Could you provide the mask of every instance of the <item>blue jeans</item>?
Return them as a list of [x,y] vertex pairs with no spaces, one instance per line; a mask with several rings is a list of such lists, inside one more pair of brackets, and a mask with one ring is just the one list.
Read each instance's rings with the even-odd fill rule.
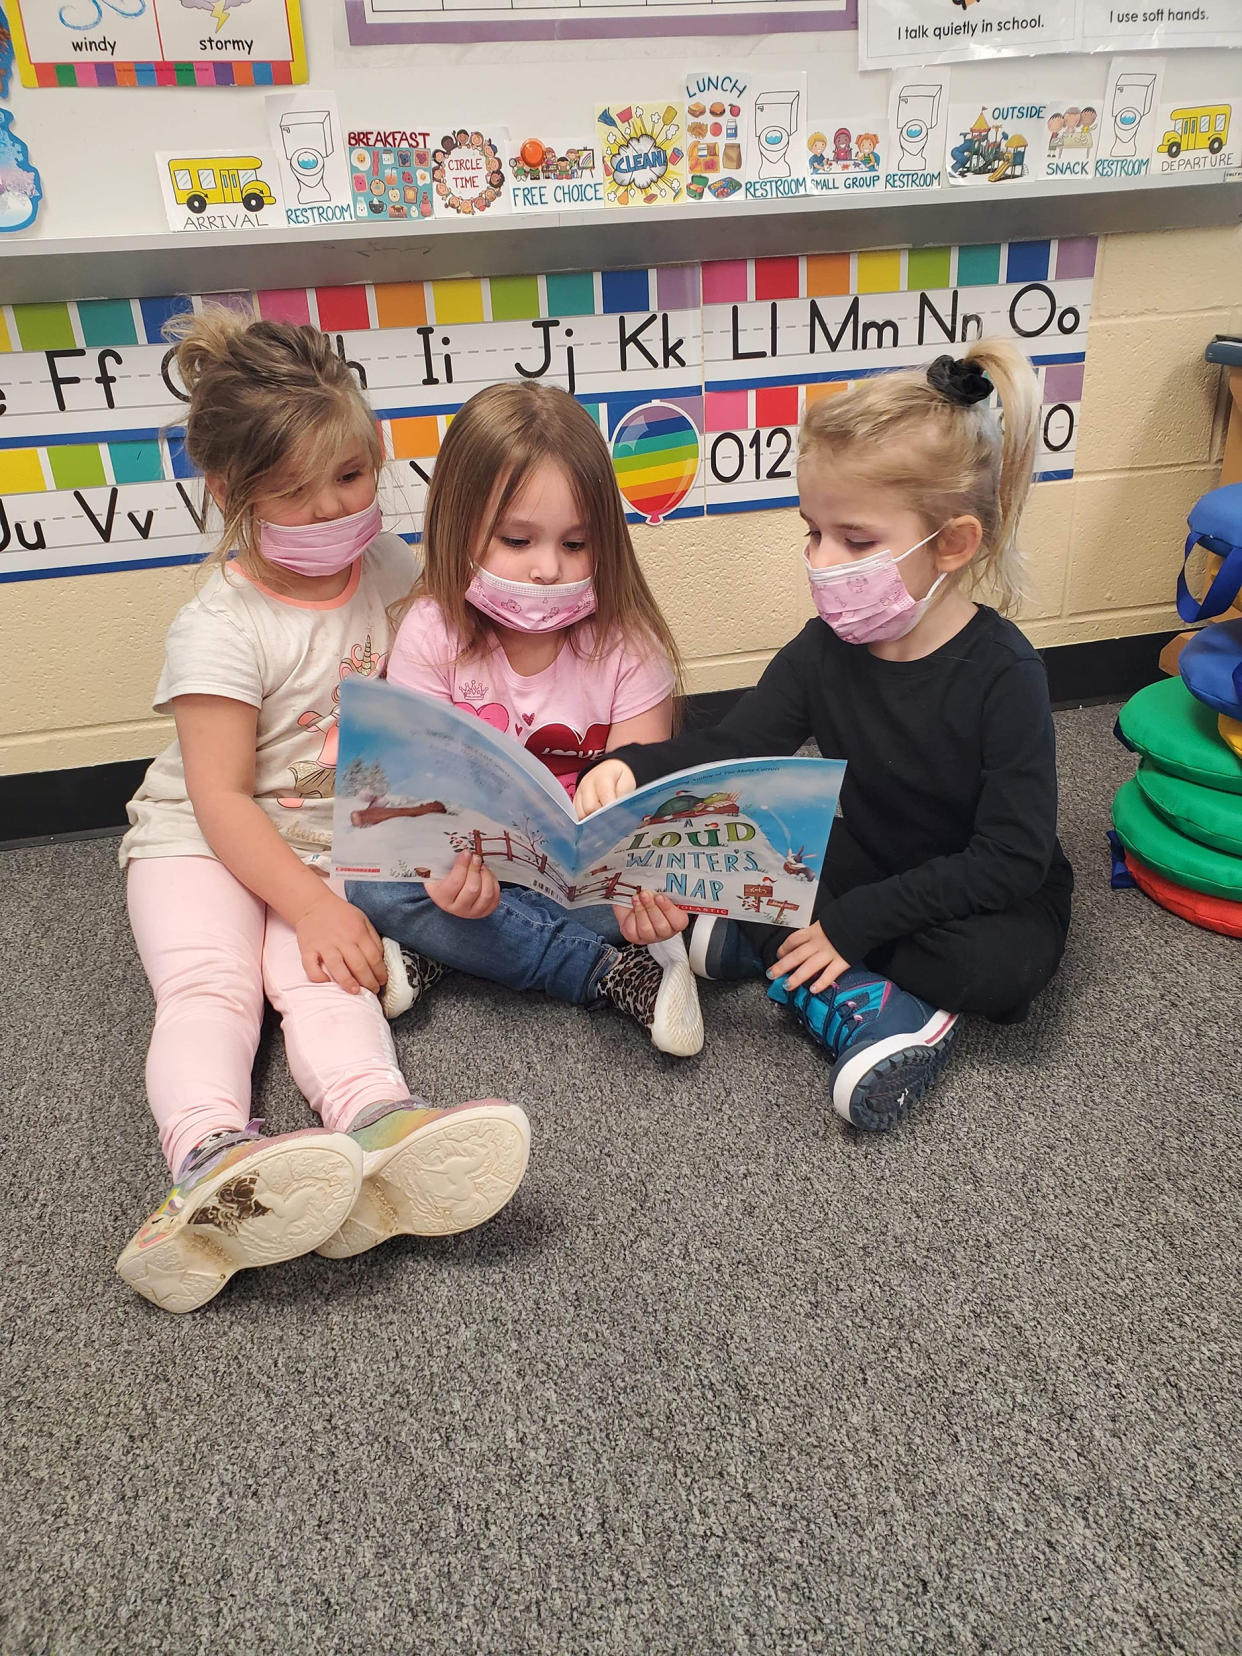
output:
[[518,886],[505,885],[497,909],[484,919],[465,919],[447,914],[435,905],[419,882],[348,882],[346,886],[347,899],[361,909],[382,936],[446,965],[517,990],[542,989],[554,999],[585,1006],[598,998],[598,982],[616,960],[618,946],[623,940],[611,908],[607,904],[569,911],[543,895]]

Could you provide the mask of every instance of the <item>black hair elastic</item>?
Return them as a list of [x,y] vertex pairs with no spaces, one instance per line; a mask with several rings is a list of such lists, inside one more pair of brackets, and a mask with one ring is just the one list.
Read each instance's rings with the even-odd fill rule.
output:
[[927,370],[927,380],[946,400],[955,405],[965,407],[971,406],[990,397],[995,389],[988,376],[969,359],[955,359],[946,353],[934,360]]

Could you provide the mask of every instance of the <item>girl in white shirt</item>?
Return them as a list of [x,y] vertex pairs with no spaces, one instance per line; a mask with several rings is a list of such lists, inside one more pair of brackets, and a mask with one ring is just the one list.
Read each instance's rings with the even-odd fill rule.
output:
[[[120,1255],[118,1272],[142,1294],[168,1310],[189,1311],[212,1297],[235,1270],[317,1251],[336,1258],[360,1252],[397,1233],[447,1234],[481,1223],[508,1201],[525,1171],[530,1133],[522,1110],[494,1098],[440,1111],[410,1097],[377,996],[386,981],[381,944],[368,920],[323,877],[330,843],[338,686],[347,675],[380,673],[392,639],[386,609],[409,587],[414,563],[403,541],[382,531],[376,489],[383,456],[374,417],[350,372],[318,329],[249,319],[220,308],[179,321],[176,363],[187,390],[186,447],[223,519],[210,577],[171,624],[155,710],[174,716],[178,738],[151,766],[129,809],[131,826],[121,845],[131,925],[157,1003],[146,1085],[175,1187]],[[266,1139],[249,1119],[251,1078],[265,995],[281,1015],[290,1069],[324,1126]]]

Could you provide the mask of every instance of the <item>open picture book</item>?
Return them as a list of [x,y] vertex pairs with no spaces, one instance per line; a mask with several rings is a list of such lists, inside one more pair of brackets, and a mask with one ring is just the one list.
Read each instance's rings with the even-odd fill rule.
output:
[[500,882],[536,889],[567,908],[630,902],[640,888],[665,893],[687,910],[794,927],[808,925],[845,768],[842,761],[807,758],[748,759],[693,767],[644,787],[578,822],[571,799],[549,769],[519,744],[467,710],[380,681],[353,677],[342,684],[334,828],[333,872],[347,880],[420,881],[445,876],[462,850],[478,853]]

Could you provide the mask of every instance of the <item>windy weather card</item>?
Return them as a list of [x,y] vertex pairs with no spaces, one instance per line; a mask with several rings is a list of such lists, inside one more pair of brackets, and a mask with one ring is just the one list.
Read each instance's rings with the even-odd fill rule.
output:
[[685,147],[685,106],[660,100],[595,107],[596,132],[601,153],[605,200],[609,207],[629,208],[676,204],[686,192]]
[[22,83],[29,87],[98,86],[117,87],[179,87],[287,85],[306,81],[306,61],[299,0],[59,0],[9,0]]
[[692,72],[685,77],[687,195],[694,201],[727,201],[744,192],[747,173],[749,75],[731,70]]
[[263,227],[281,228],[285,223],[283,204],[279,194],[281,180],[272,151],[254,153],[211,151],[204,155],[178,151],[157,153],[156,160],[165,210],[170,228],[175,232],[200,233],[219,231],[243,231]]
[[335,874],[352,880],[421,881],[445,875],[462,850],[481,855],[499,881],[537,890],[567,908],[630,903],[639,889],[665,893],[685,909],[793,927],[809,924],[845,766],[841,761],[805,758],[757,759],[694,767],[643,788],[577,823],[569,796],[548,768],[511,738],[452,705],[380,681],[353,677],[341,686],[333,861]]

